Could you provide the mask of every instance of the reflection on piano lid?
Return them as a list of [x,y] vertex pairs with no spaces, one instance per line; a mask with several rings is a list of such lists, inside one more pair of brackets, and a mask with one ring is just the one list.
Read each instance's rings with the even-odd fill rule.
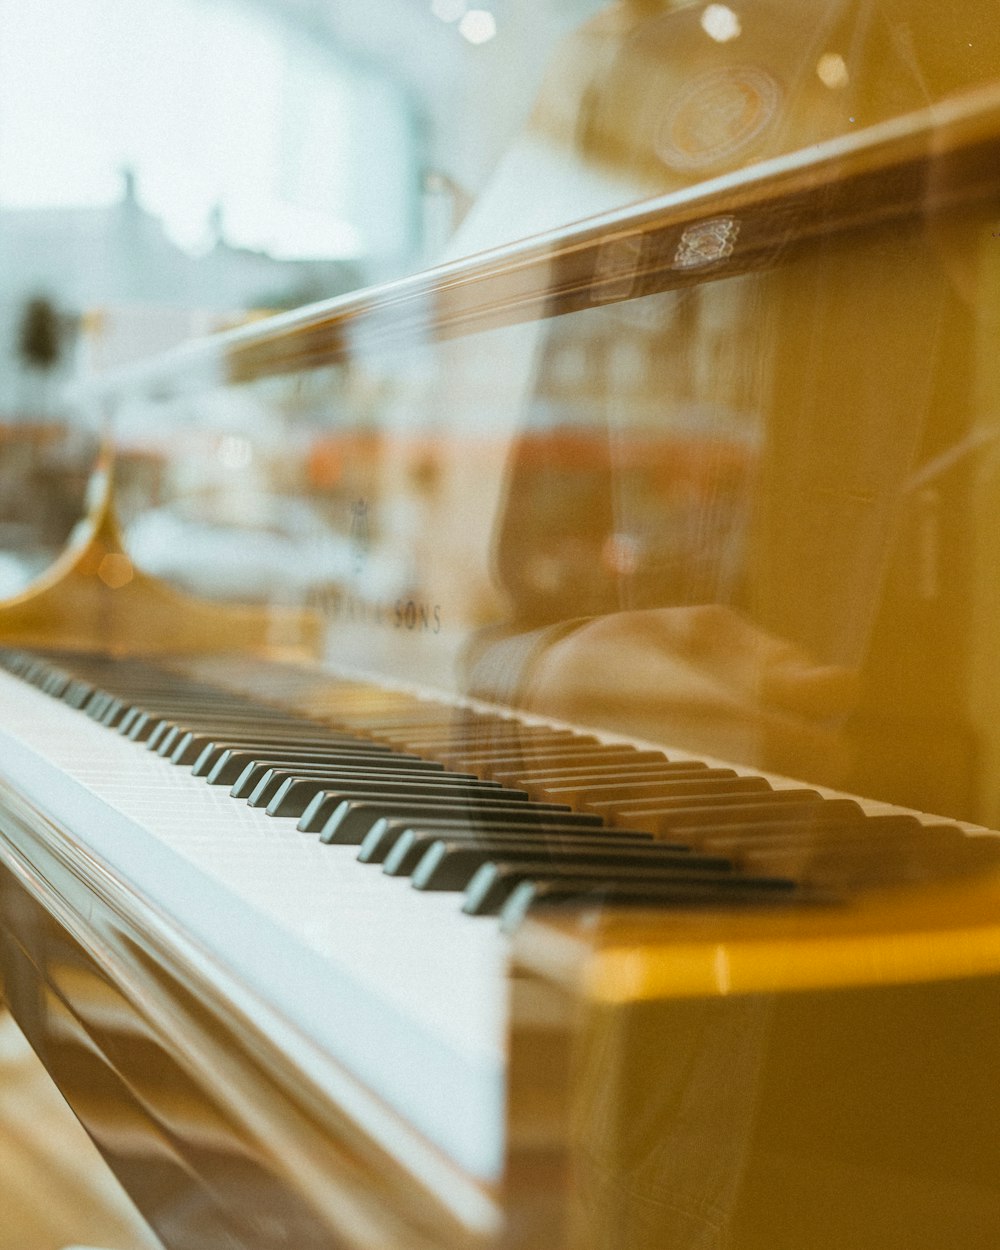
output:
[[[899,115],[884,107],[854,131],[782,155],[752,146],[771,89],[764,71],[706,71],[670,114],[660,147],[694,180],[692,107],[706,92],[762,160],[599,217],[208,341],[97,385],[126,458],[103,466],[89,528],[36,588],[0,608],[0,819],[6,988],[22,1026],[170,1250],[297,1247],[822,1250],[993,1246],[1000,1202],[1000,874],[1000,672],[996,664],[996,201],[1000,186],[1000,93],[990,85]],[[150,545],[150,515],[164,511],[245,564],[248,590],[171,561]],[[279,585],[253,578],[253,545],[293,491],[309,501],[299,547]],[[579,142],[607,154],[607,121],[596,100]]]
[[[2,655],[3,666],[43,692],[4,679],[4,773],[40,806],[33,822],[9,831],[13,873],[38,874],[53,853],[96,898],[91,932],[63,913],[76,955],[102,950],[108,974],[127,991],[121,1007],[94,1015],[95,989],[80,990],[52,952],[40,947],[49,984],[69,1002],[48,1008],[41,1050],[166,1244],[189,1245],[196,1236],[240,1236],[246,1245],[323,1244],[321,1197],[297,1173],[301,1140],[279,1161],[255,1124],[224,1098],[215,1108],[194,1088],[178,1103],[184,1080],[167,1062],[163,1089],[149,1095],[165,1025],[177,1033],[187,994],[246,1047],[276,1086],[350,1107],[369,1135],[434,1186],[470,1244],[499,1232],[491,1198],[521,1146],[505,1118],[504,1035],[530,1032],[520,1063],[538,1056],[538,1005],[523,1013],[521,984],[507,1019],[509,935],[526,917],[604,908],[709,916],[717,933],[721,914],[793,912],[796,934],[811,930],[828,949],[821,965],[761,956],[725,975],[782,984],[865,983],[865,971],[836,957],[845,906],[853,905],[843,942],[858,946],[858,900],[873,892],[890,931],[898,924],[884,891],[904,885],[967,885],[966,901],[977,897],[981,875],[1000,868],[1000,841],[790,785],[774,787],[765,778],[609,743],[589,735],[344,680],[305,678],[326,709],[323,722],[291,712],[303,672],[229,661],[198,665],[20,651]],[[280,754],[285,771],[333,801],[326,821],[250,806],[182,763],[185,732],[197,732],[209,757],[237,744],[263,766]],[[596,1002],[656,1001],[658,923],[617,964],[614,949],[601,956],[590,973]],[[924,934],[889,980],[968,971],[968,946],[926,951]],[[491,773],[496,753],[505,769],[517,758],[517,786],[484,779],[478,792],[442,760],[459,758]],[[669,947],[668,996],[690,1001],[698,958]],[[136,1019],[127,998],[139,985],[132,942],[152,957],[158,991]],[[177,1172],[196,1171],[202,1188],[193,1211],[177,1210]],[[107,1062],[128,1084],[142,1067],[139,1113],[108,1085]],[[41,896],[58,916],[65,905],[51,871]],[[145,1117],[173,1143],[166,1162]],[[378,1092],[381,1114],[359,1089],[344,1080]],[[548,1004],[549,1032],[558,1037],[558,1013]],[[205,1046],[197,1028],[180,1049]],[[155,1195],[165,1184],[172,1201],[158,1208]],[[561,948],[542,939],[545,963]],[[654,985],[633,983],[642,966]],[[345,1211],[325,1213],[340,1229]]]

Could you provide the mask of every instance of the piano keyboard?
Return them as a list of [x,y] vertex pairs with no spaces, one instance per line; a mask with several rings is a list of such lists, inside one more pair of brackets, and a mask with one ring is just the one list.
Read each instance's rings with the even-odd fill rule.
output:
[[300,1032],[334,1057],[473,1175],[495,1180],[502,1166],[507,936],[529,910],[603,903],[647,908],[826,905],[850,891],[972,871],[999,858],[996,839],[970,837],[955,825],[926,825],[910,814],[869,814],[856,802],[648,750],[345,682],[329,686],[310,716],[287,708],[314,678],[262,669],[256,698],[148,662],[2,652],[0,770],[59,829]]

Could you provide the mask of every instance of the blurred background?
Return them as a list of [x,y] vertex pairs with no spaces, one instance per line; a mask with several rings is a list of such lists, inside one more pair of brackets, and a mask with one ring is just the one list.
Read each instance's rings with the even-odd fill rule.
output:
[[[725,274],[689,289],[607,300],[575,313],[448,338],[433,334],[433,281],[404,345],[391,336],[391,300],[365,305],[336,352],[268,367],[267,351],[229,377],[166,370],[155,385],[87,392],[86,380],[205,333],[357,290],[854,132],[996,79],[1000,28],[988,4],[947,12],[910,0],[240,0],[0,0],[0,598],[21,592],[82,532],[102,438],[113,436],[126,585],[134,566],[205,599],[309,609],[292,620],[320,620],[324,658],[663,742],[687,740],[709,754],[968,819],[1000,810],[1000,793],[980,794],[978,754],[999,758],[1000,679],[991,675],[998,593],[993,532],[1000,480],[995,343],[1000,269],[995,206],[947,227],[933,212],[844,252],[835,238],[770,273]],[[708,605],[726,623],[709,686],[738,696],[736,729],[703,702],[704,656],[679,657],[703,735],[675,719],[662,692],[679,682],[673,632],[652,650],[668,669],[654,682],[644,650],[627,664],[642,688],[589,691],[567,658],[542,698],[540,675],[496,650],[554,627],[586,640],[589,617],[628,632],[650,611],[673,623]],[[775,646],[801,677],[780,709],[762,707]],[[608,271],[629,293],[639,254],[608,249]],[[736,222],[718,219],[722,250]],[[951,176],[941,161],[927,193]],[[848,717],[855,746],[839,750]]]
[[[603,6],[595,0],[372,0],[362,5],[330,0],[124,0],[0,0],[0,493],[0,596],[18,592],[56,558],[82,514],[102,418],[71,403],[77,381],[262,313],[299,306],[422,268],[440,256],[530,109],[554,43]],[[244,453],[231,441],[221,450],[228,467]]]

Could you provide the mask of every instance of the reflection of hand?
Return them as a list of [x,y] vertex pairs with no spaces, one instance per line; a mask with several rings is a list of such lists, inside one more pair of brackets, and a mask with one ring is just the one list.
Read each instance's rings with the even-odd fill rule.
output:
[[525,700],[533,711],[661,741],[810,780],[834,783],[845,764],[843,743],[834,726],[850,709],[856,693],[856,675],[844,668],[818,665],[791,644],[767,634],[731,609],[712,605],[624,612],[599,618],[553,644],[537,659]]

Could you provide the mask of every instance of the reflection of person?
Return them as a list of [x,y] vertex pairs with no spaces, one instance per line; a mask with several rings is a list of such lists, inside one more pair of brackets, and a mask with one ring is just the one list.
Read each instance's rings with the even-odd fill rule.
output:
[[[913,220],[892,230],[860,230],[848,242],[824,241],[770,273],[714,283],[659,302],[653,345],[624,371],[606,342],[613,308],[593,309],[540,327],[530,430],[515,444],[495,540],[495,567],[510,608],[507,620],[477,635],[467,653],[468,687],[478,696],[816,781],[850,783],[841,725],[853,706],[882,706],[902,729],[928,699],[960,698],[963,557],[955,537],[963,499],[957,490],[914,531],[911,482],[966,435],[971,413],[962,377],[973,347],[971,319],[955,286],[950,230]],[[1000,22],[914,0],[804,0],[800,3],[666,5],[636,2],[610,6],[568,43],[544,86],[522,147],[499,171],[509,188],[523,173],[516,222],[532,222],[531,201],[547,167],[571,189],[590,188],[569,202],[595,212],[603,194],[636,200],[884,120],[993,75],[1000,64]],[[664,1006],[659,1032],[593,1039],[577,1158],[581,1193],[598,1209],[595,1244],[720,1250],[748,1236],[732,1228],[746,1176],[761,1162],[756,1103],[774,1028],[782,1041],[781,1007],[766,997],[731,995]],[[629,455],[638,438],[680,446],[690,431],[703,456],[738,444],[750,450],[744,478],[722,492],[717,477],[649,504],[649,474]],[[583,431],[575,497],[572,471],[538,432],[561,419]],[[791,1191],[811,1192],[807,1135],[778,1158]],[[555,378],[559,343],[574,343],[584,381],[572,396]],[[818,1153],[845,1195],[870,1167],[863,1159],[828,1157]],[[890,1210],[907,1191],[889,1162],[877,1174]],[[844,1244],[842,1213],[831,1210],[815,1233],[826,1244]],[[942,781],[948,752],[925,753],[914,773]],[[617,338],[629,349],[642,339],[623,304]],[[873,723],[873,755],[895,736]],[[620,1100],[634,1069],[638,1095],[625,1107]],[[657,543],[680,557],[655,569]],[[614,1017],[623,1034],[643,1009]],[[798,1039],[822,1055],[822,1044],[806,1029]]]
[[[947,328],[959,308],[935,238],[918,222],[887,235],[865,234],[844,247],[829,242],[771,274],[715,283],[667,300],[658,366],[646,366],[646,390],[623,401],[612,363],[589,380],[586,424],[607,438],[609,469],[603,504],[589,490],[575,517],[539,510],[535,532],[525,517],[525,455],[515,449],[496,541],[496,565],[511,604],[507,622],[477,638],[468,656],[469,690],[549,714],[651,738],[815,781],[844,783],[847,758],[839,729],[854,703],[894,537],[906,507],[902,486],[930,445],[961,434],[961,399],[945,395],[940,380],[955,363],[956,343]],[[946,41],[926,6],[897,0],[817,0],[793,6],[765,2],[749,7],[625,3],[609,7],[568,43],[545,82],[524,139],[537,175],[548,151],[554,183],[571,164],[639,197],[668,190],[910,110],[993,72],[981,40],[1000,52],[1000,36],[977,15],[967,19],[972,52],[963,57],[950,14]],[[743,512],[715,553],[715,577],[668,588],[658,600],[636,592],[643,570],[600,565],[602,550],[645,538],[629,531],[629,475],[614,476],[621,447],[659,402],[658,429],[669,433],[696,413],[726,414],[759,449]],[[521,573],[533,543],[549,544],[549,580],[559,581],[554,550],[561,543],[567,570],[586,568],[586,551],[568,536],[574,523],[591,536],[589,573],[567,576],[564,597],[540,610]],[[552,422],[551,344],[576,336],[585,356],[601,340],[603,308],[546,326],[548,348],[537,351],[536,402]],[[709,522],[714,498],[703,500],[704,546],[719,538]],[[733,533],[738,532],[742,568],[732,575]],[[590,591],[603,577],[604,604]],[[636,337],[622,324],[622,343]]]

